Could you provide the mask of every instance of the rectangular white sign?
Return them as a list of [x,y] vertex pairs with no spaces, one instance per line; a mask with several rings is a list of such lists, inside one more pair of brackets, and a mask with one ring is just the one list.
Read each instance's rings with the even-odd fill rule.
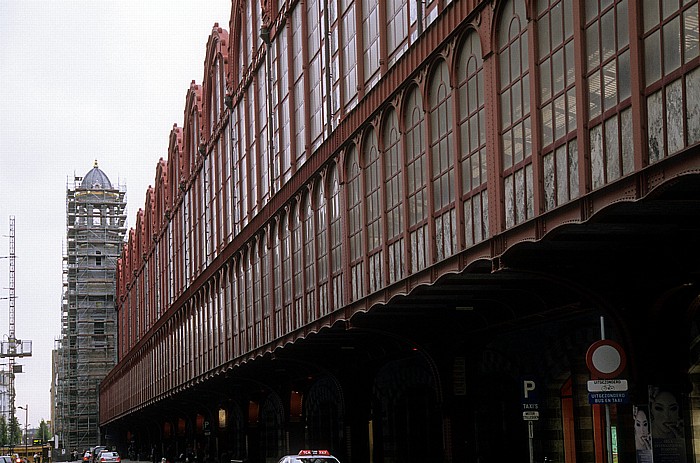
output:
[[627,380],[623,379],[613,379],[609,380],[589,380],[587,383],[587,388],[588,392],[623,392],[628,390],[628,384]]

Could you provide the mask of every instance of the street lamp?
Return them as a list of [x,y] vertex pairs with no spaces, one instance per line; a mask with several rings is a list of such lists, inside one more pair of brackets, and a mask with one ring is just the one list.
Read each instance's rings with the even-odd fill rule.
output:
[[25,446],[25,455],[26,461],[29,461],[28,456],[28,445],[27,438],[28,416],[28,405],[27,403],[24,407],[20,406],[17,406],[18,409],[22,409],[25,410],[25,430],[24,434]]

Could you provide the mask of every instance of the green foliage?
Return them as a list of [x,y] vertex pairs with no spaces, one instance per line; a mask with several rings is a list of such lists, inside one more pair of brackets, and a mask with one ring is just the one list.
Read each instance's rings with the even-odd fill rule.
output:
[[22,431],[19,424],[17,417],[15,415],[11,420],[9,428],[9,445],[13,446],[16,445],[20,445],[22,442]]
[[34,436],[34,439],[38,439],[43,443],[49,440],[51,436],[49,431],[48,426],[44,419],[42,419],[39,425],[39,427]]
[[0,415],[0,446],[4,447],[9,445],[9,436],[8,427],[6,419],[4,415]]

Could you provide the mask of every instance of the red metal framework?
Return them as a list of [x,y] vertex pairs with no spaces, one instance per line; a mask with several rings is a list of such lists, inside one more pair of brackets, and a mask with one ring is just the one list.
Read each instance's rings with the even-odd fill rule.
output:
[[[210,40],[205,76],[220,76],[215,67],[225,62],[230,105],[227,111],[220,106],[223,96],[208,88],[221,85],[215,78],[189,88],[184,128],[171,132],[170,159],[158,166],[159,179],[123,253],[118,280],[120,339],[120,362],[102,384],[101,417],[103,424],[313,333],[411,294],[415,289],[488,262],[495,268],[518,244],[538,242],[565,225],[586,223],[613,204],[643,200],[657,187],[700,170],[697,89],[700,84],[699,60],[687,27],[677,29],[685,44],[683,62],[669,78],[645,87],[642,49],[664,27],[651,24],[641,41],[629,40],[643,13],[623,0],[597,12],[584,1],[551,2],[534,13],[517,2],[497,2],[498,8],[474,2],[439,2],[421,34],[400,57],[391,52],[392,67],[357,61],[358,93],[340,91],[340,116],[327,122],[331,130],[311,132],[304,124],[313,110],[304,98],[318,83],[300,60],[323,56],[308,48],[316,43],[297,2],[285,3],[286,19],[277,11],[267,11],[276,60],[261,59],[272,50],[250,35],[260,21],[250,1],[245,11],[233,9],[228,59],[219,43],[228,36],[217,30]],[[698,2],[687,2],[671,18],[697,24]],[[576,25],[573,36],[554,33],[570,10]],[[363,52],[362,16],[356,16],[356,53]],[[674,149],[651,156],[658,136]],[[649,96],[644,100],[621,88],[628,84]],[[263,104],[265,85],[273,85],[274,99]],[[290,66],[284,83],[281,68],[270,67],[285,60]],[[275,108],[278,123],[267,121],[267,104]],[[614,47],[606,38],[608,24],[617,32]],[[631,82],[615,83],[624,73]],[[384,43],[386,30],[379,30],[380,43]],[[343,85],[332,80],[329,91]],[[670,104],[681,108],[671,115]]]

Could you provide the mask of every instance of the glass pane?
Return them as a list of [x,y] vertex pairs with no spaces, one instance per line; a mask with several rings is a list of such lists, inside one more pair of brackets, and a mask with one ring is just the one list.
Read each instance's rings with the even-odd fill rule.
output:
[[551,33],[552,45],[555,47],[559,45],[563,42],[562,20],[561,2],[551,9]]
[[647,97],[647,106],[648,148],[649,152],[648,155],[649,163],[653,163],[663,158],[664,154],[663,123],[663,116],[662,93],[659,91]]
[[541,113],[542,117],[542,142],[543,146],[547,146],[553,142],[553,132],[552,111],[553,103],[547,103],[542,109]]
[[699,35],[698,14],[698,10],[695,6],[687,10],[684,14],[684,33],[685,35],[684,39],[685,47],[684,62],[686,63],[698,56],[699,52]]
[[573,35],[574,31],[573,22],[573,13],[572,0],[564,0],[564,30],[565,38],[570,39]]
[[512,227],[515,223],[515,206],[514,202],[513,181],[513,176],[509,174],[504,180],[504,192],[505,204],[506,226],[508,228]]
[[688,127],[687,129],[688,135],[688,144],[692,145],[700,141],[700,68],[697,68],[686,76],[686,88],[687,114],[686,119]]
[[666,19],[679,9],[679,0],[664,0],[660,2],[662,6],[663,15],[663,19]]
[[631,82],[630,69],[630,57],[629,50],[619,55],[618,62],[618,83],[619,101],[623,101],[631,95],[631,90],[630,86]]
[[625,0],[618,4],[617,9],[617,37],[618,41],[617,48],[618,50],[628,45],[629,43],[629,31],[628,24],[629,18],[628,16],[627,1]]
[[565,49],[566,73],[567,71],[566,80],[566,85],[572,85],[575,81],[575,62],[574,41],[570,41],[565,45]]
[[622,144],[622,174],[625,175],[632,173],[634,166],[633,134],[632,125],[631,108],[630,110],[629,108],[620,114]]
[[544,181],[545,209],[549,210],[553,209],[555,205],[554,192],[555,187],[553,155],[550,153],[545,155],[543,159]]
[[538,24],[538,39],[539,57],[540,59],[545,56],[550,52],[551,48],[550,42],[549,27],[548,17],[546,15]]
[[575,131],[577,124],[576,117],[577,113],[576,96],[576,92],[575,88],[571,88],[568,92],[567,97],[568,113],[567,132]]
[[668,154],[674,154],[683,148],[683,144],[684,137],[682,87],[681,79],[678,79],[666,87],[666,103],[667,125],[667,138]]
[[589,119],[599,116],[601,113],[602,102],[601,99],[601,91],[600,74],[597,72],[592,75],[588,78],[589,90]]
[[644,40],[645,52],[645,77],[647,86],[655,82],[661,78],[661,70],[660,61],[661,57],[660,44],[660,32],[658,30]]
[[602,44],[602,61],[605,61],[614,55],[617,49],[615,41],[615,23],[614,10],[610,10],[601,18]]
[[619,149],[618,126],[617,117],[613,117],[605,121],[605,138],[607,183],[620,177]]
[[557,148],[555,155],[556,156],[557,198],[557,204],[561,205],[568,201],[568,180],[567,176],[568,172],[568,166],[566,148],[566,144]]
[[645,33],[652,29],[654,26],[658,25],[660,20],[659,13],[659,0],[644,0],[643,3],[644,31]]
[[567,113],[566,104],[566,94],[562,94],[557,98],[555,99],[554,106],[554,120],[555,134],[554,136],[555,140],[559,139],[566,134]]
[[617,96],[617,85],[616,66],[616,62],[612,61],[603,68],[604,89],[604,111],[615,107],[618,101]]
[[553,89],[553,94],[557,94],[561,92],[564,88],[564,81],[566,74],[564,67],[564,49],[560,48],[552,57],[552,67]]
[[603,157],[602,142],[603,144],[602,133],[602,125],[597,125],[590,130],[591,169],[591,179],[593,188],[598,188],[604,184]]
[[551,97],[551,76],[550,61],[548,57],[540,66],[540,95],[542,101],[548,101]]
[[[598,23],[596,22],[589,27],[586,31],[587,64],[587,70],[589,71],[599,66],[600,62],[599,37],[598,32]],[[587,4],[593,2],[587,2]]]
[[664,25],[663,30],[664,52],[664,72],[668,73],[680,67],[681,59],[680,23],[680,18],[678,16],[670,22]]
[[569,172],[570,188],[569,190],[571,199],[572,198],[578,197],[579,187],[579,181],[578,154],[577,143],[576,138],[569,143]]
[[520,169],[515,172],[515,208],[516,218],[515,216],[516,223],[520,223],[527,218],[526,211],[526,198],[525,169]]

